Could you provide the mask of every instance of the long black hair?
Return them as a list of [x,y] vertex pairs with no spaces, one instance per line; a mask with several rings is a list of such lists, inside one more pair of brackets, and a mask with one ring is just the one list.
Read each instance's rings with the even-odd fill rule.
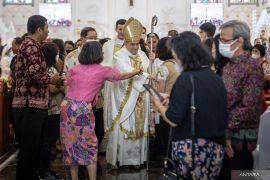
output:
[[149,54],[145,45],[145,43],[143,39],[141,38],[139,42],[141,50],[145,53],[148,58],[149,56]]
[[47,67],[48,68],[55,67],[56,61],[56,57],[59,51],[58,47],[55,43],[51,42],[47,42],[43,44],[42,43],[41,49],[45,58],[46,63]]
[[56,39],[52,39],[52,42],[56,44],[58,46],[59,52],[59,57],[63,62],[65,58],[65,47],[64,49],[65,46],[64,41],[61,39],[60,39],[54,38]]

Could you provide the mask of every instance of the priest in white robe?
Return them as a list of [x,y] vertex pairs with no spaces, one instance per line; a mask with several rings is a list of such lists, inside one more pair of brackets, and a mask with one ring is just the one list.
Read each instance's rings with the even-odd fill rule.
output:
[[122,48],[124,43],[124,38],[123,29],[126,22],[126,20],[124,19],[120,19],[116,21],[116,25],[115,30],[117,34],[117,36],[113,39],[106,42],[103,46],[103,51],[104,55],[102,63],[102,65],[107,66],[112,66],[113,64],[113,58],[114,54]]
[[[126,20],[124,19],[120,19],[116,21],[116,25],[115,30],[117,34],[117,36],[113,39],[106,42],[103,47],[103,51],[104,55],[103,60],[101,64],[104,66],[113,66],[113,64],[114,54],[122,48],[124,43],[124,36],[123,31]],[[104,122],[111,121],[111,111],[112,101],[111,97],[113,96],[112,91],[112,85],[113,83],[109,81],[105,81],[103,91],[102,90],[103,97],[102,97],[104,101],[103,102],[103,116]],[[106,142],[105,140],[105,144],[107,144]]]
[[[112,101],[111,109],[110,113],[105,112],[104,116],[108,116],[107,121],[105,121],[105,129],[108,141],[106,156],[106,161],[115,167],[118,161],[120,166],[127,165],[139,166],[146,161],[147,153],[147,137],[149,133],[148,123],[149,125],[150,101],[150,97],[142,85],[148,83],[150,76],[147,72],[150,63],[145,53],[139,50],[139,41],[141,37],[142,30],[142,26],[140,22],[134,18],[130,18],[126,23],[124,27],[124,36],[125,42],[123,48],[114,54],[113,66],[119,69],[120,72],[129,72],[133,69],[140,67],[145,71],[140,75],[138,75],[128,80],[125,80],[114,83],[112,87],[112,97],[110,97]],[[149,132],[153,132],[152,127]]]

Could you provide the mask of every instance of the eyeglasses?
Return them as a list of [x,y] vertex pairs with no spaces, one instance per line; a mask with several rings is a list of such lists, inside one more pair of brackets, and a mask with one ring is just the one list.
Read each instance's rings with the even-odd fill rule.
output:
[[219,38],[219,42],[227,44],[232,41],[238,38],[227,39],[223,39]]

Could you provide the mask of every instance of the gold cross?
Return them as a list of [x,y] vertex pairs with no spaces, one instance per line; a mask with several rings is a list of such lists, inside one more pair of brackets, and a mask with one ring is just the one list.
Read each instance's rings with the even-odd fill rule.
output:
[[137,56],[130,56],[131,62],[131,66],[135,69],[140,69],[142,64],[141,60],[139,56],[140,55],[135,55]]

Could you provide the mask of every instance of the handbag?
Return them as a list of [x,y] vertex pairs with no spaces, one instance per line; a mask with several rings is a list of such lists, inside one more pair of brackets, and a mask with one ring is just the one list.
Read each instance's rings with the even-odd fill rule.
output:
[[[172,138],[172,134],[173,128],[171,127],[170,126],[168,143],[166,151],[166,156],[164,159],[163,164],[164,166],[163,170],[162,177],[160,177],[160,180],[189,180],[194,179],[192,174],[189,174],[188,177],[185,177],[181,176],[178,170],[177,166],[173,160],[169,158],[169,152]],[[195,95],[194,82],[194,78],[192,74],[189,75],[192,87],[192,92],[190,102],[191,127],[192,143],[192,167],[190,173],[194,169],[195,163],[195,154],[194,150],[195,146],[194,144],[195,140],[195,115],[196,111],[194,93]],[[170,169],[169,168],[169,164],[174,168]]]

